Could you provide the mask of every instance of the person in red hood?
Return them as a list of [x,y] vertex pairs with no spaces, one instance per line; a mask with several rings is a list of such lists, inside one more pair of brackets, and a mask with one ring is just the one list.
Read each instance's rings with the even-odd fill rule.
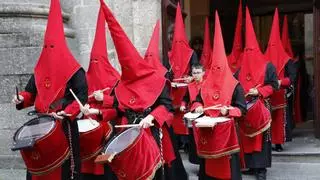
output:
[[278,9],[276,8],[275,12],[272,26],[268,45],[266,50],[265,55],[273,64],[276,68],[277,74],[279,79],[278,81],[280,89],[273,94],[271,98],[272,112],[272,123],[271,127],[272,135],[272,144],[275,144],[275,150],[279,152],[283,151],[281,144],[284,144],[286,136],[285,133],[285,129],[286,121],[290,121],[286,115],[287,99],[286,97],[287,93],[287,89],[294,83],[296,74],[296,70],[294,62],[285,50],[282,44],[280,35],[279,18]]
[[[40,56],[34,70],[34,75],[32,75],[27,84],[24,91],[19,93],[19,99],[15,96],[13,100],[18,110],[34,105],[37,112],[42,113],[50,113],[57,119],[67,119],[62,122],[66,135],[68,134],[67,127],[69,123],[71,130],[71,136],[67,139],[71,139],[72,147],[72,152],[70,157],[62,164],[51,171],[42,175],[37,175],[37,176],[27,173],[27,180],[66,180],[73,176],[73,179],[79,179],[80,171],[79,135],[76,117],[79,113],[79,107],[69,90],[71,88],[78,97],[81,103],[85,103],[88,97],[87,90],[87,85],[85,76],[85,72],[73,56],[68,48],[65,40],[63,22],[60,4],[59,0],[51,0],[51,2],[47,26],[44,39],[44,45]],[[68,113],[70,116],[66,117]]]
[[[266,168],[271,166],[271,144],[269,126],[270,128],[270,117],[271,119],[270,111],[265,107],[268,107],[268,98],[278,87],[276,71],[272,63],[268,62],[262,53],[258,44],[248,8],[246,8],[246,13],[245,46],[243,55],[243,59],[240,70],[234,75],[240,82],[243,87],[246,94],[247,94],[246,99],[248,103],[253,102],[256,100],[265,103],[261,103],[256,110],[250,110],[253,114],[255,116],[249,119],[249,111],[243,122],[249,124],[243,128],[240,121],[240,138],[243,145],[242,150],[245,154],[245,166],[250,169],[243,174],[254,174],[258,180],[266,180]],[[246,134],[245,128],[250,126],[250,121],[256,121],[261,117],[266,117],[265,119],[268,123],[259,129],[255,130],[258,132],[253,132],[254,135],[250,136]]]
[[[104,14],[101,8],[100,8],[98,16],[95,37],[91,52],[90,62],[88,70],[86,76],[88,84],[88,92],[89,96],[88,103],[81,111],[87,116],[95,120],[99,121],[102,126],[105,130],[105,140],[109,139],[113,134],[112,126],[109,121],[103,119],[103,115],[106,111],[110,112],[110,110],[105,109],[103,106],[103,94],[109,95],[112,91],[112,90],[116,85],[120,78],[119,73],[113,68],[108,59],[106,43],[106,37],[105,28],[106,22]],[[82,160],[81,168],[82,178],[83,180],[106,179],[113,179],[110,177],[115,176],[107,165],[98,164],[94,162],[95,156],[88,159]],[[81,146],[86,146],[85,142],[81,142]],[[100,136],[95,138],[101,138]]]
[[[198,155],[203,158],[200,161],[199,179],[224,179],[241,180],[239,152],[240,149],[235,124],[234,119],[242,117],[246,111],[246,104],[243,90],[240,84],[233,76],[233,74],[229,68],[224,46],[220,23],[218,14],[216,11],[215,18],[215,29],[213,50],[211,67],[204,81],[198,94],[196,95],[195,100],[191,106],[194,111],[198,113],[203,113],[207,116],[214,118],[215,117],[227,117],[231,120],[217,124],[211,128],[202,128],[194,127],[195,139]],[[204,111],[204,107],[210,107],[213,106],[221,106],[216,110],[208,110]]]
[[228,61],[229,65],[230,68],[233,73],[237,72],[241,65],[241,54],[243,53],[242,30],[242,25],[243,21],[242,12],[242,5],[241,0],[240,0],[237,18],[233,44],[232,52],[231,53],[228,57]]
[[[164,76],[164,72],[160,70],[158,66],[155,67],[150,65],[150,63],[142,58],[125,33],[120,25],[115,18],[110,10],[104,2],[100,0],[113,41],[115,46],[122,71],[121,77],[119,82],[112,92],[111,96],[106,96],[109,100],[105,104],[109,107],[117,111],[118,118],[121,118],[121,124],[129,124],[138,123],[149,132],[151,133],[157,143],[161,142],[163,146],[164,170],[165,179],[189,179],[181,161],[180,155],[175,153],[170,136],[170,129],[173,113],[172,101],[169,96],[170,88],[167,80]],[[161,168],[155,174],[155,179],[161,178]],[[163,136],[162,140],[159,140],[159,127],[162,130]],[[148,146],[148,148],[156,148],[152,146]],[[142,162],[134,162],[137,163],[144,163]]]
[[[180,5],[178,2],[176,11],[175,24],[169,27],[169,34],[168,38],[170,51],[168,53],[169,62],[170,66],[169,71],[169,77],[170,81],[175,81],[175,79],[183,79],[181,80],[188,84],[191,80],[191,65],[199,63],[196,52],[194,52],[190,47],[186,35]],[[183,113],[180,112],[179,109],[182,99],[186,92],[186,86],[182,87],[172,87],[171,97],[173,101],[173,105],[175,109],[174,118],[172,124],[174,131],[174,133],[178,135],[176,145],[181,149],[187,149],[187,141],[188,129],[185,124],[183,120]]]
[[[192,82],[188,84],[188,88],[186,93],[183,99],[180,107],[180,111],[185,113],[187,109],[191,109],[189,110],[192,111],[195,109],[192,107],[190,107],[196,99],[196,97],[200,91],[204,81],[205,69],[201,64],[194,64],[192,67],[192,74],[193,80]],[[189,137],[188,141],[189,141],[188,151],[189,157],[189,161],[194,164],[199,164],[199,159],[197,155],[194,139],[193,131],[192,126],[189,126],[189,133],[188,137]]]

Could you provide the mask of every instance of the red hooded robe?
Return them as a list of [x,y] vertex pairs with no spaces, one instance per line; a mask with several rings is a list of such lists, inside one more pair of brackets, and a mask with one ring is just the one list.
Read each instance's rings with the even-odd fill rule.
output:
[[[288,87],[291,83],[289,78],[285,76],[285,66],[290,58],[286,52],[282,44],[280,34],[279,20],[278,9],[276,9],[275,12],[271,31],[268,45],[267,49],[265,53],[266,57],[271,61],[276,68],[277,73],[278,77],[282,82],[280,87]],[[273,94],[271,98],[271,104],[273,109],[272,114],[272,122],[271,126],[272,134],[272,144],[283,144],[285,141],[285,112],[286,102],[285,93],[285,89],[281,89]]]
[[[195,132],[195,138],[198,155],[205,158],[205,171],[207,175],[221,179],[231,179],[230,155],[240,150],[234,121],[231,120],[226,122],[220,123],[212,128],[194,128]],[[227,57],[226,57],[224,45],[221,29],[218,13],[216,11],[215,18],[215,28],[213,52],[211,67],[200,91],[204,107],[208,107],[220,104],[222,105],[231,106],[233,94],[238,82],[234,77],[228,65]],[[241,117],[241,109],[235,108],[229,111],[229,116],[232,120],[233,117]],[[204,113],[211,117],[216,117],[220,116],[220,111],[216,110],[209,110]]]
[[[174,78],[181,78],[184,76],[188,75],[189,71],[189,62],[192,56],[193,51],[190,47],[186,36],[185,29],[182,16],[180,4],[178,3],[176,10],[175,25],[173,40],[172,45],[172,49],[169,53],[169,60],[172,70],[174,74]],[[178,108],[174,115],[173,123],[174,133],[179,134],[188,135],[188,129],[184,123],[183,118],[183,113],[179,111],[179,107],[184,96],[186,92],[187,87],[182,87],[178,88],[172,88],[172,93],[173,107]]]

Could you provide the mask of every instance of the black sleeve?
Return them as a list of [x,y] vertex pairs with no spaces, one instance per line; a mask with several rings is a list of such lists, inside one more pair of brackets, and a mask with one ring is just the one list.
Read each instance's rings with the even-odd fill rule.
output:
[[246,102],[243,88],[242,87],[239,82],[239,84],[236,87],[233,94],[232,99],[232,103],[230,104],[234,107],[236,107],[240,109],[242,116],[246,116],[245,115],[247,111],[246,106]]
[[71,88],[78,98],[83,105],[87,102],[88,98],[88,88],[85,73],[85,71],[81,68],[75,73],[69,81],[68,80],[66,91],[65,89],[65,94],[64,96],[65,100],[62,105],[63,109],[68,105],[74,100],[74,98],[70,92],[69,89]]
[[183,100],[187,105],[190,101],[189,91],[187,89],[185,96],[184,94]]
[[233,74],[234,78],[238,80],[240,71],[240,69],[239,69]]
[[277,75],[275,66],[271,63],[268,63],[267,66],[267,68],[265,76],[264,84],[266,85],[270,85],[274,88],[273,89],[277,90],[279,88],[278,83],[278,77]]
[[26,91],[34,95],[35,97],[37,93],[36,83],[35,85],[35,79],[34,75],[32,75],[29,80],[25,88],[25,92]]
[[174,112],[174,109],[172,105],[172,99],[170,97],[170,89],[169,85],[166,84],[157,100],[155,104],[154,104],[152,109],[153,109],[160,105],[164,105],[169,112]]
[[291,82],[291,84],[295,84],[294,83],[296,79],[297,71],[297,66],[294,62],[293,60],[289,60],[285,66],[285,77],[289,77],[289,78]]
[[200,92],[202,91],[199,91],[198,95],[196,96],[196,100],[192,102],[190,103],[192,103],[196,102],[203,103],[202,96],[201,98],[201,93]]

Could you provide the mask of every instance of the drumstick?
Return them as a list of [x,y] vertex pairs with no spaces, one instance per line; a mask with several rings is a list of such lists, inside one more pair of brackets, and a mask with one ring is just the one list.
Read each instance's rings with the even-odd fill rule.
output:
[[83,110],[84,107],[78,98],[72,90],[73,89],[69,89],[69,90],[79,105],[81,109],[82,108]]
[[[103,92],[110,89],[110,87],[108,87],[99,91]],[[92,94],[87,97],[90,98],[94,96],[93,92]]]
[[220,104],[218,104],[216,105],[204,108],[203,110],[206,111],[207,110],[211,110],[213,108],[218,108],[218,107],[223,105]]
[[[115,128],[126,128],[137,127],[141,127],[141,125],[139,124],[129,124],[125,125],[115,125]],[[154,124],[151,124],[151,126],[154,126]]]
[[115,128],[126,128],[137,127],[141,127],[141,125],[139,124],[129,124],[125,125],[115,125]]
[[174,81],[181,81],[188,80],[188,78],[186,77],[184,78],[178,78],[172,80]]
[[20,101],[21,101],[21,100],[19,96],[19,91],[17,85],[16,88],[16,92],[17,100]]
[[[224,108],[222,107],[213,107],[215,108],[210,108],[204,109],[204,111],[207,110],[220,110]],[[227,107],[224,109],[230,110],[234,109],[234,107]]]

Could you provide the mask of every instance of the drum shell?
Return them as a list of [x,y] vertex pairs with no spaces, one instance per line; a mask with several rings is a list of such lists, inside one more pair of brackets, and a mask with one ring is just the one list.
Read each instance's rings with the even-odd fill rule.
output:
[[37,140],[33,147],[29,149],[24,149],[20,150],[23,159],[29,172],[35,175],[46,174],[52,171],[58,167],[61,166],[64,161],[68,158],[70,153],[69,148],[69,143],[67,138],[63,130],[62,125],[60,121],[55,121],[55,125],[53,129],[49,133],[43,137]]
[[200,157],[207,158],[217,158],[228,155],[232,154],[239,151],[240,149],[236,130],[235,125],[233,120],[228,120],[230,121],[222,122],[217,124],[213,127],[205,128],[200,128],[193,126],[195,142],[196,143],[197,153]]
[[119,179],[134,180],[139,180],[152,179],[156,171],[161,165],[161,159],[160,154],[159,147],[151,134],[150,130],[142,130],[139,135],[132,144],[123,151],[116,155],[110,164],[110,166],[115,173]]
[[265,106],[261,99],[256,101],[256,102],[247,112],[244,120],[239,121],[239,127],[243,134],[249,137],[253,137],[259,134],[260,134],[266,130],[270,127],[271,120],[271,116],[270,112]]
[[94,157],[100,153],[104,146],[105,142],[110,136],[112,132],[112,128],[110,124],[110,123],[103,122],[99,122],[100,124],[98,127],[94,129],[87,132],[81,132],[79,136],[80,142],[80,157],[82,161],[88,160]]

